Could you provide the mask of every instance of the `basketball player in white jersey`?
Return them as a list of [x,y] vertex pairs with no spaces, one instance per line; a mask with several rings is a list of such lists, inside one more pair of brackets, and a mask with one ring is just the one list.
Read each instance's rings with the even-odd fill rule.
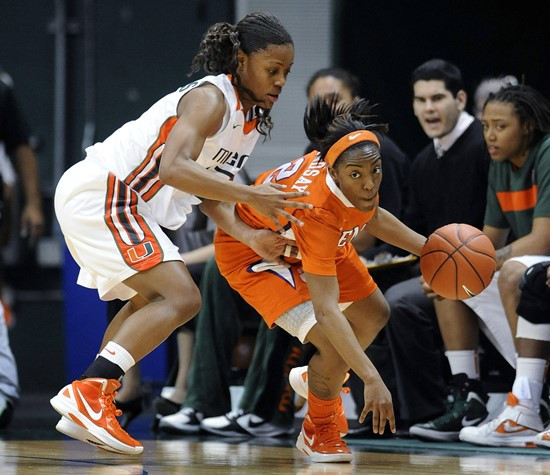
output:
[[197,204],[227,232],[256,250],[263,258],[279,261],[289,241],[273,231],[252,229],[236,216],[233,207],[236,202],[245,203],[277,223],[277,216],[299,223],[284,207],[309,208],[308,204],[288,200],[304,196],[302,192],[283,192],[281,186],[269,184],[252,187],[233,182],[231,178],[243,167],[260,135],[267,135],[272,125],[269,112],[281,93],[294,59],[293,40],[278,19],[267,13],[252,13],[235,25],[217,23],[207,31],[192,64],[192,73],[204,68],[209,75],[164,97],[136,120],[127,123],[102,142],[88,148],[86,158],[73,166],[63,175],[56,189],[55,210],[69,250],[81,268],[77,283],[97,290],[104,301],[117,298],[129,301],[112,321],[105,334],[99,355],[79,379],[66,386],[50,401],[62,417],[56,427],[60,432],[109,451],[126,454],[140,454],[144,447],[121,428],[115,417],[120,414],[114,404],[115,392],[124,373],[197,313],[201,303],[200,294],[178,252],[161,228],[176,229],[183,224],[192,206]]

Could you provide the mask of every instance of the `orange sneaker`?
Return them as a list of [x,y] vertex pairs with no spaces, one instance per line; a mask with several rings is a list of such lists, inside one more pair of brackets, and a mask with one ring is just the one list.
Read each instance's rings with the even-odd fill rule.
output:
[[[120,383],[113,379],[90,378],[82,380],[77,380],[66,386],[50,400],[52,407],[65,418],[82,428],[82,431],[60,431],[64,433],[71,432],[67,435],[79,434],[78,439],[108,451],[125,454],[140,454],[143,450],[142,444],[133,438],[121,428],[116,418],[122,412],[117,410],[114,403],[115,391],[120,387]],[[85,432],[89,434],[87,438]]]
[[[293,390],[302,397],[307,400],[308,394],[307,366],[300,367],[296,367],[291,370],[289,374],[289,382]],[[344,409],[342,398],[339,396],[338,401],[339,403],[336,423],[341,437],[345,437],[348,432],[348,421]],[[349,388],[343,386],[341,391],[345,394],[349,393]],[[344,384],[349,378],[349,373],[346,373]]]
[[296,447],[310,457],[313,462],[351,462],[353,457],[345,442],[341,439],[337,425],[335,421],[336,415],[320,418],[316,418],[314,423],[308,414],[306,416],[296,443]]

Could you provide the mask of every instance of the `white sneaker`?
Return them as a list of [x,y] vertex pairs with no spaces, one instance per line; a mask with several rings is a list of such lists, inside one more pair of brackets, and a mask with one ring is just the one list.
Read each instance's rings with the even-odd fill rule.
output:
[[241,416],[236,419],[236,424],[249,434],[256,437],[276,437],[293,434],[294,429],[292,424],[288,425],[277,424],[271,421],[267,421],[261,417],[254,414],[249,413]]
[[230,437],[249,436],[250,434],[237,424],[237,419],[245,414],[241,408],[235,411],[231,411],[221,416],[210,417],[202,420],[200,425],[203,430],[210,433],[218,435]]
[[95,447],[108,451],[116,453],[125,453],[114,449],[114,448],[107,445],[97,438],[87,430],[83,428],[71,420],[62,416],[56,426],[56,430],[70,437],[89,444]]
[[198,433],[201,429],[201,422],[203,418],[203,414],[190,407],[185,407],[176,413],[162,417],[161,417],[158,425],[159,429],[168,432],[176,433],[193,434]]
[[476,427],[466,427],[461,430],[459,434],[460,440],[474,444],[485,446],[524,447],[534,447],[536,435],[543,431],[543,424],[539,414],[526,407],[520,405],[516,397],[511,392],[508,395],[507,405],[502,413],[494,419],[486,423]]

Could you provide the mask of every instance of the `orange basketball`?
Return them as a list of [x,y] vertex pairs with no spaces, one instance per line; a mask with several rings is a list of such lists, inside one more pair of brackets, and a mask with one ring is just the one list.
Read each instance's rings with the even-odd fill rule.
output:
[[432,233],[423,247],[420,256],[420,270],[425,280],[434,292],[445,298],[457,300],[464,300],[479,294],[489,285],[496,269],[496,255],[494,247],[488,237],[480,230],[467,224],[455,223],[441,227]]

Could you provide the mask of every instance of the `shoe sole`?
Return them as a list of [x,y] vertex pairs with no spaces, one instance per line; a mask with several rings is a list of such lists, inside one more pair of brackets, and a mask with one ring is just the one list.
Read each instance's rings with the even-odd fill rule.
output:
[[97,448],[111,452],[120,454],[122,453],[105,444],[94,436],[87,430],[65,417],[61,417],[55,428],[61,433],[67,436],[89,444]]
[[200,425],[192,426],[177,426],[165,421],[161,418],[157,425],[158,429],[165,432],[175,434],[198,434],[201,430]]
[[241,431],[235,430],[228,430],[213,428],[201,425],[201,429],[208,433],[220,436],[227,437],[249,437],[252,435],[243,429]]
[[504,447],[534,448],[536,444],[535,436],[525,437],[517,437],[507,436],[500,439],[492,439],[486,436],[479,438],[470,436],[466,435],[459,435],[460,441],[479,446]]
[[301,430],[296,443],[297,449],[301,451],[311,458],[312,462],[329,463],[333,463],[352,462],[353,458],[353,454],[349,453],[337,454],[323,454],[312,451],[306,444]]
[[143,446],[134,447],[125,444],[114,438],[104,429],[96,425],[84,416],[81,416],[79,411],[74,409],[66,397],[59,394],[50,399],[50,403],[55,410],[63,417],[70,421],[72,420],[72,416],[77,418],[82,425],[82,430],[87,432],[92,436],[94,440],[98,440],[103,444],[111,448],[111,451],[122,454],[137,455],[143,452]]

